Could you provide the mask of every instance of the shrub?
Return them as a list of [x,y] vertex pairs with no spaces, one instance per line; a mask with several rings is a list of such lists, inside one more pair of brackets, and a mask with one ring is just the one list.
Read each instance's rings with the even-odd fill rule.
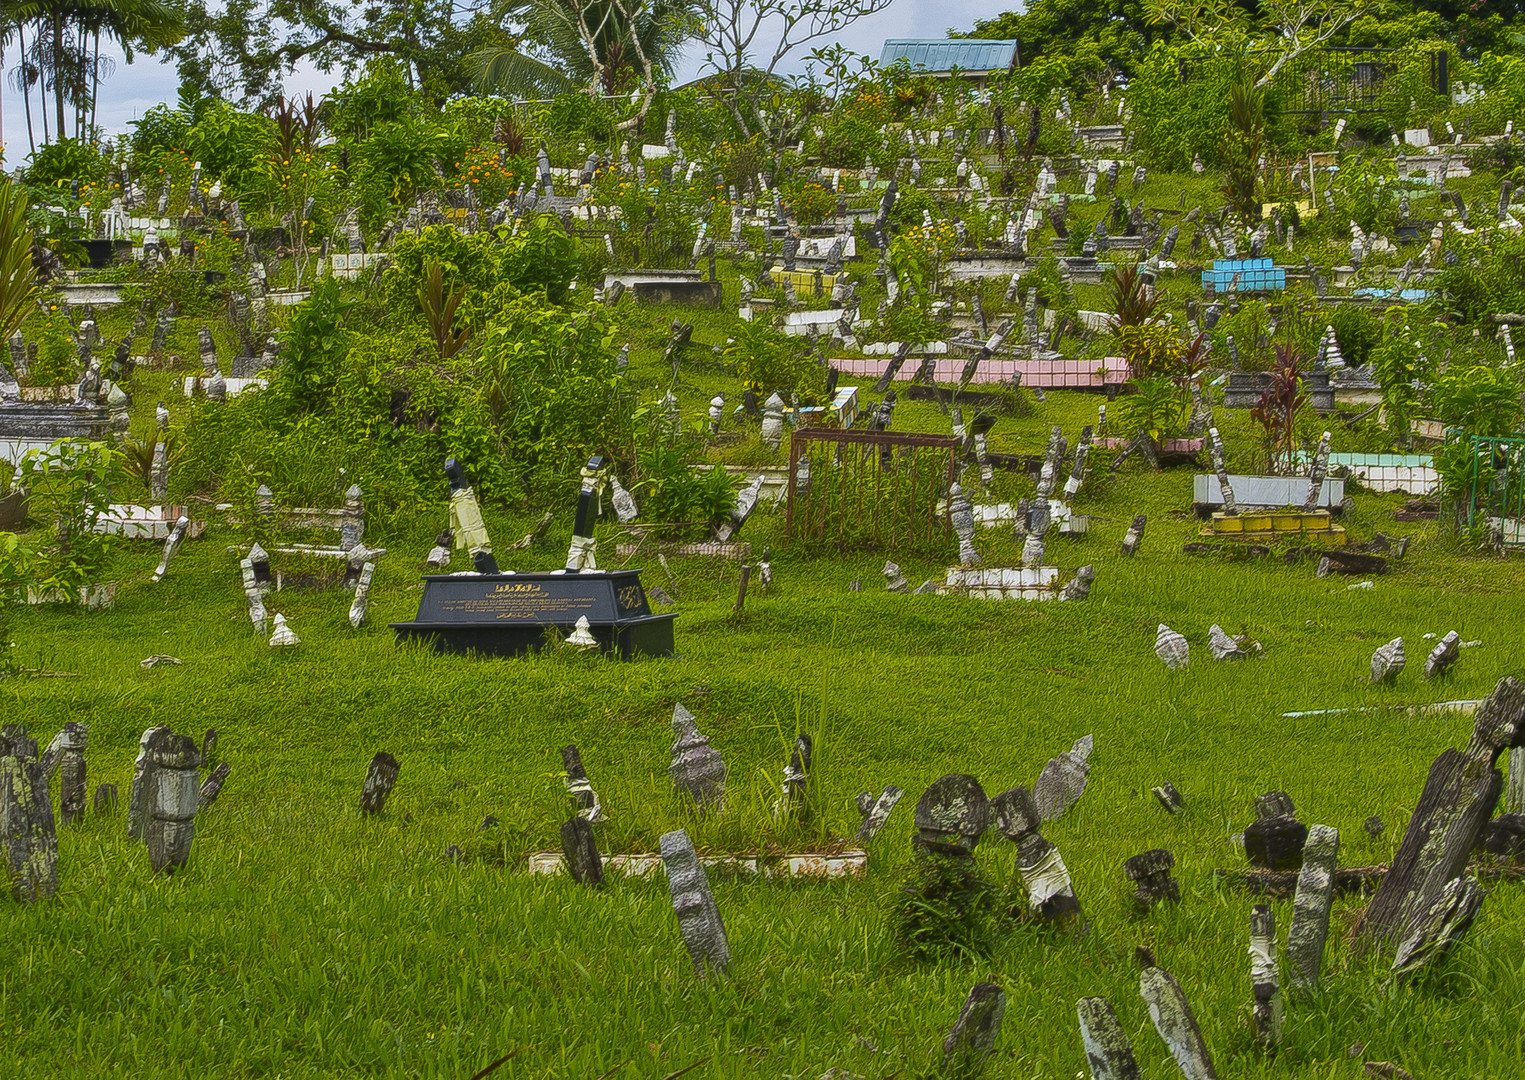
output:
[[193,161],[201,162],[205,181],[220,177],[223,184],[225,198],[252,198],[262,201],[270,183],[271,165],[270,150],[276,138],[276,125],[268,118],[259,114],[242,112],[225,101],[219,101],[206,109],[185,135],[185,149]]
[[25,183],[41,187],[69,187],[74,180],[82,184],[103,182],[109,174],[110,163],[95,145],[77,139],[60,138],[39,148],[32,156],[24,174]]
[[723,352],[723,360],[735,366],[744,384],[760,395],[778,391],[786,396],[793,391],[807,396],[818,395],[824,390],[824,373],[803,337],[791,337],[773,329],[760,319],[747,322],[738,321]]

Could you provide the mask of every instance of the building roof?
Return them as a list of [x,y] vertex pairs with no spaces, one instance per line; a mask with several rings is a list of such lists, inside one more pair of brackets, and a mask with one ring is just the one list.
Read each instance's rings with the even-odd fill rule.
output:
[[1015,63],[1017,40],[977,39],[890,39],[885,41],[880,60],[880,65],[887,66],[904,57],[913,68],[921,68],[933,72],[946,72],[956,67],[962,71],[979,72],[1010,69]]

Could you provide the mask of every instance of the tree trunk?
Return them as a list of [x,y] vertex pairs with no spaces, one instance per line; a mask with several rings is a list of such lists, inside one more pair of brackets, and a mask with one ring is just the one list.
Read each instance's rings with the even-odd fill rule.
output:
[[61,17],[55,17],[52,22],[53,42],[53,65],[54,73],[53,86],[56,110],[56,128],[59,140],[65,139],[66,123],[64,107],[65,96],[61,60],[63,53],[63,22]]
[[30,88],[26,74],[26,66],[27,62],[23,28],[18,25],[18,47],[22,60],[21,78],[24,110],[27,123],[30,152],[35,155],[36,149],[32,116],[30,106]]

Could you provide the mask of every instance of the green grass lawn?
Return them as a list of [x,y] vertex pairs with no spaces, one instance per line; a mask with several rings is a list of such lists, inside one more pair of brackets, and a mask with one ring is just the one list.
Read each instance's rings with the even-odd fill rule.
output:
[[[345,593],[287,591],[271,599],[304,640],[298,649],[274,652],[250,629],[226,528],[186,545],[163,584],[148,584],[157,548],[126,548],[116,611],[27,610],[13,623],[22,665],[75,676],[0,682],[4,714],[45,741],[67,719],[90,725],[90,781],[128,786],[139,732],[155,723],[197,736],[214,726],[233,776],[200,825],[188,870],[155,880],[141,845],[125,840],[121,812],[61,830],[59,899],[29,907],[6,903],[9,946],[0,979],[7,1076],[466,1076],[521,1047],[496,1076],[661,1077],[707,1058],[691,1077],[816,1077],[832,1066],[868,1077],[927,1074],[971,984],[994,978],[1010,999],[990,1077],[1074,1077],[1083,1069],[1074,1002],[1094,993],[1111,998],[1148,1076],[1174,1070],[1138,996],[1133,947],[1146,943],[1185,985],[1223,1077],[1357,1077],[1363,1060],[1393,1060],[1422,1077],[1512,1076],[1525,1056],[1525,897],[1519,884],[1498,884],[1444,975],[1422,985],[1385,990],[1383,964],[1348,958],[1344,935],[1361,901],[1337,899],[1322,995],[1290,1002],[1285,1045],[1274,1059],[1255,1051],[1248,1026],[1250,896],[1214,886],[1212,869],[1246,865],[1235,843],[1262,790],[1286,789],[1305,820],[1340,828],[1344,864],[1385,861],[1397,844],[1433,756],[1467,738],[1467,718],[1381,709],[1284,719],[1283,712],[1484,697],[1501,675],[1520,674],[1518,564],[1460,554],[1430,526],[1394,525],[1395,497],[1360,496],[1350,527],[1357,540],[1380,528],[1417,537],[1408,558],[1367,592],[1276,559],[1235,562],[1178,553],[1195,534],[1188,469],[1152,474],[1134,464],[1078,502],[1106,520],[1081,540],[1050,539],[1049,562],[1097,567],[1091,601],[1057,606],[884,593],[881,553],[802,555],[784,543],[781,514],[756,517],[745,535],[774,549],[774,588],[749,594],[744,621],[731,624],[737,565],[676,558],[679,657],[626,664],[557,652],[519,661],[460,659],[397,646],[385,623],[414,615],[423,556],[445,508],[415,516],[385,538],[367,626],[350,631]],[[1090,786],[1074,811],[1046,828],[1071,870],[1091,931],[1079,939],[1028,926],[1010,934],[993,957],[917,966],[896,954],[885,914],[909,866],[912,807],[925,785],[944,772],[972,772],[990,793],[1034,780],[1045,761],[1087,732],[1095,735]],[[732,978],[708,986],[695,979],[660,875],[592,892],[522,872],[527,851],[554,847],[565,810],[558,747],[577,742],[611,819],[599,837],[606,852],[652,850],[660,832],[688,824],[702,849],[786,846],[855,831],[854,793],[899,783],[908,795],[874,845],[867,879],[824,885],[712,877],[735,957]],[[730,764],[730,810],[701,824],[688,820],[666,780],[671,710],[683,702]],[[767,815],[796,729],[815,737],[821,826],[810,836],[774,826]],[[1155,845],[1176,853],[1180,907],[1135,917],[1122,860]],[[1055,393],[1029,417],[1001,420],[992,448],[1037,452],[1048,424],[1090,422],[1099,398]],[[402,775],[382,817],[362,821],[356,804],[367,760],[381,748],[399,757]],[[1420,682],[1425,633],[1482,640],[1442,683]],[[1211,622],[1264,643],[1265,659],[1220,666],[1205,649]],[[571,526],[568,506],[541,544],[501,559],[511,569],[559,566]],[[1365,684],[1370,651],[1401,633],[1410,667],[1392,688]],[[1191,638],[1193,664],[1173,674],[1151,652],[1162,620]],[[1011,845],[993,835],[980,846],[980,864],[999,883],[1011,878]],[[1151,514],[1143,552],[1127,561],[1116,544],[1134,512]],[[1168,778],[1186,795],[1187,812],[1167,817],[1147,790]],[[897,428],[947,430],[930,404],[897,412]],[[992,564],[1015,564],[1011,535],[987,531],[981,543]],[[531,522],[490,509],[487,520],[502,548]],[[909,579],[942,576],[945,560],[906,559]],[[185,664],[141,672],[137,661],[162,652]],[[1002,476],[1001,498],[1031,491],[1030,480]],[[1374,843],[1360,827],[1374,813],[1388,826]],[[603,526],[604,563],[613,564],[614,526]],[[460,866],[441,855],[453,843],[467,852]],[[1291,902],[1275,901],[1282,936]]]

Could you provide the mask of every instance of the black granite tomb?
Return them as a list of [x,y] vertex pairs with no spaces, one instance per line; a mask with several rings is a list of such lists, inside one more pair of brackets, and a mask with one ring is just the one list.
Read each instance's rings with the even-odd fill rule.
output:
[[415,638],[430,640],[438,651],[513,657],[541,649],[552,626],[565,637],[572,633],[579,617],[585,616],[601,650],[628,660],[638,655],[667,656],[674,652],[673,614],[652,614],[636,569],[602,571],[447,575],[426,575],[418,613],[414,621],[390,624],[400,641]]

